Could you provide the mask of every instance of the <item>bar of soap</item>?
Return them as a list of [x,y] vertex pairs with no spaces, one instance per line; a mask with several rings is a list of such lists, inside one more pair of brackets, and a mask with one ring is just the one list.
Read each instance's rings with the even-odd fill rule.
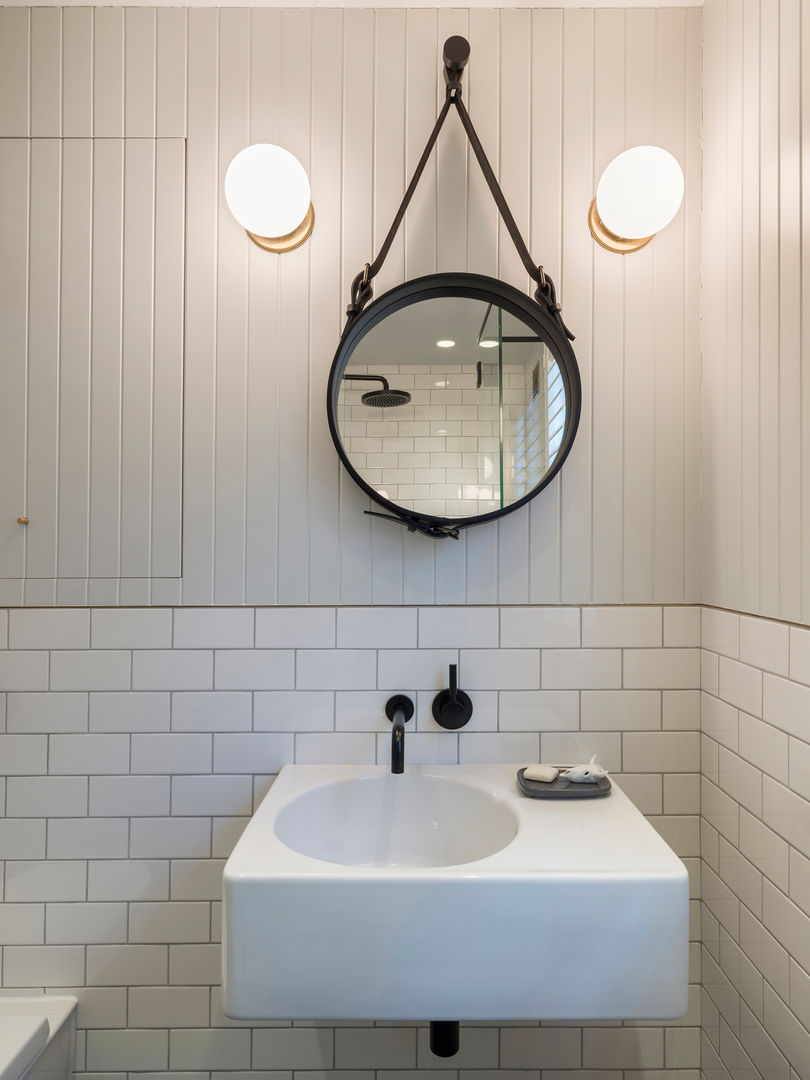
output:
[[559,772],[558,768],[547,765],[537,764],[526,767],[524,773],[524,779],[548,783],[553,782],[557,777]]

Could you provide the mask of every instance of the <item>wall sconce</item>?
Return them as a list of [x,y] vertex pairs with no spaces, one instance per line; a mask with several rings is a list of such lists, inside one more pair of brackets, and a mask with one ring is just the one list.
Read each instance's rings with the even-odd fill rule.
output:
[[228,167],[224,184],[225,198],[232,215],[245,230],[252,241],[264,250],[279,253],[291,251],[303,244],[313,231],[314,219],[309,180],[301,163],[286,149],[272,144],[260,143],[249,146],[238,153]]
[[603,172],[588,214],[588,224],[593,237],[603,248],[616,253],[631,253],[644,247],[673,219],[681,204],[684,192],[684,177],[678,162],[670,153],[657,146],[636,146],[625,151],[612,160]]

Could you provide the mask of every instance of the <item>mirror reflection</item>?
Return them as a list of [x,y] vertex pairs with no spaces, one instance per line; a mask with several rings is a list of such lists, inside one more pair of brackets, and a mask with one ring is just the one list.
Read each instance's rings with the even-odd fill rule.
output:
[[558,362],[548,343],[517,317],[492,302],[453,296],[429,299],[398,309],[371,328],[354,349],[342,375],[336,414],[341,443],[354,469],[380,496],[408,510],[447,519],[471,518],[510,506],[535,490],[552,468],[561,447],[566,419],[565,387]]

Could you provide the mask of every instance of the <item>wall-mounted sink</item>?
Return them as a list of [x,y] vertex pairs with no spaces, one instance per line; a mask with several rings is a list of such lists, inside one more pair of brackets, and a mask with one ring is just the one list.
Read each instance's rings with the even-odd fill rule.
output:
[[669,1018],[685,1012],[687,991],[688,885],[685,867],[616,785],[609,798],[583,801],[532,801],[518,794],[514,766],[411,766],[396,777],[380,766],[285,766],[234,849],[224,871],[224,1000],[227,1013],[243,1019],[568,1019]]
[[292,850],[329,863],[360,867],[421,868],[467,864],[498,852],[516,837],[519,821],[505,800],[500,800],[484,789],[458,780],[409,769],[406,775],[375,774],[330,781],[300,794],[281,808],[275,820],[275,835]]

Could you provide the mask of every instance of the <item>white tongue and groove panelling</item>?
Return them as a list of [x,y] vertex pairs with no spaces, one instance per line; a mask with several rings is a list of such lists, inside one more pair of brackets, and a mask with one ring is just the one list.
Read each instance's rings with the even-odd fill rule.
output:
[[[11,604],[271,604],[674,603],[697,600],[699,524],[698,441],[699,350],[698,327],[700,56],[701,12],[696,8],[634,9],[458,9],[382,10],[74,8],[0,8],[0,137],[39,144],[41,140],[186,140],[185,305],[181,578],[147,560],[145,577],[121,563],[109,571],[62,569],[53,517],[88,487],[72,438],[54,441],[53,426],[76,421],[64,394],[86,398],[87,343],[63,345],[60,393],[49,386],[45,420],[29,400],[27,442],[20,416],[8,431],[27,449],[25,484],[41,469],[30,424],[47,423],[49,475],[59,477],[45,516],[48,570],[5,569],[0,598]],[[440,45],[451,34],[465,34],[473,47],[464,85],[467,104],[530,250],[556,280],[581,366],[585,399],[579,436],[562,473],[536,501],[500,522],[478,527],[454,541],[435,542],[363,514],[369,503],[339,466],[325,420],[326,382],[342,325],[350,280],[380,246],[441,103]],[[457,269],[492,274],[526,289],[528,282],[455,116],[451,116],[375,288],[377,295],[408,277]],[[602,168],[622,148],[651,141],[676,153],[687,174],[687,195],[682,213],[647,249],[626,259],[607,254],[587,234],[586,213]],[[221,180],[234,153],[254,141],[278,141],[300,157],[311,177],[317,226],[308,245],[282,258],[252,247],[225,209]],[[178,504],[152,490],[134,525],[162,550],[176,534]],[[54,289],[44,297],[29,289],[29,324],[51,326],[51,340],[39,345],[54,364]],[[117,416],[91,399],[85,427],[115,444]],[[125,306],[144,284],[136,275],[120,286],[112,275],[109,294]],[[156,292],[154,350],[177,358],[182,348],[159,328]],[[152,385],[152,438],[170,427],[156,425],[165,390]],[[92,512],[126,493],[116,485],[89,501]],[[94,194],[112,214],[120,194],[97,184]],[[23,326],[6,346],[16,363],[26,347]],[[43,512],[31,510],[27,544],[35,546]],[[102,291],[74,303],[104,311]],[[23,481],[3,512],[14,523]],[[129,390],[123,378],[120,408],[129,409]],[[16,385],[9,396],[16,408],[23,391]]]

